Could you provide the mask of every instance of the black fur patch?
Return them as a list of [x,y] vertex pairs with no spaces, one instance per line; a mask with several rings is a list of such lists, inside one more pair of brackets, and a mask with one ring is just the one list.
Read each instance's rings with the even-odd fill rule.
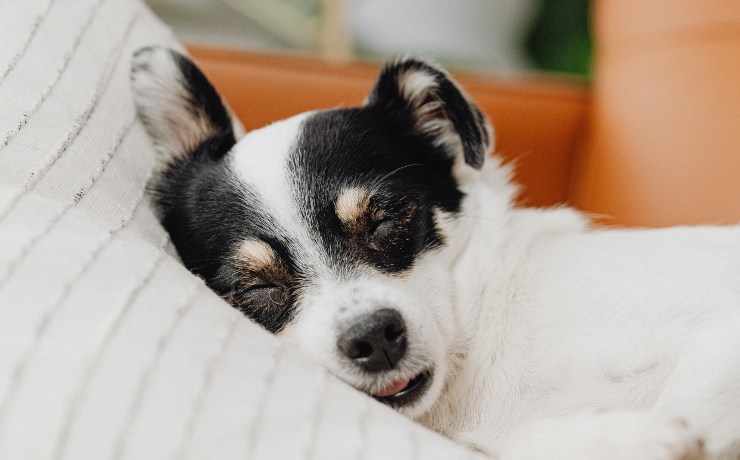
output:
[[[443,238],[435,227],[433,214],[436,207],[451,214],[459,211],[462,195],[451,173],[452,159],[423,138],[409,135],[411,121],[405,113],[389,113],[378,107],[317,112],[304,122],[301,135],[289,160],[289,169],[295,178],[293,194],[299,201],[303,219],[323,248],[335,270],[352,275],[353,266],[369,264],[386,273],[399,273],[411,268],[420,254],[443,243]],[[335,212],[335,203],[342,191],[351,187],[371,190],[370,207],[376,217],[368,216],[364,235],[348,234]]]

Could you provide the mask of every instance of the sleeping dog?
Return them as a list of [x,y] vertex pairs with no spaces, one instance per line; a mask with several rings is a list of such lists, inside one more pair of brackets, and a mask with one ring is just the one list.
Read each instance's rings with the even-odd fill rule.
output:
[[437,431],[500,459],[657,459],[740,458],[740,227],[704,227],[655,230],[593,229],[585,217],[572,209],[524,209],[515,207],[509,168],[490,156],[494,136],[486,118],[446,72],[426,62],[410,58],[387,64],[362,107],[306,112],[243,135],[214,88],[188,58],[164,48],[144,48],[133,57],[132,86],[137,111],[161,159],[151,184],[154,201],[184,263],[241,312],[320,362],[348,384]]

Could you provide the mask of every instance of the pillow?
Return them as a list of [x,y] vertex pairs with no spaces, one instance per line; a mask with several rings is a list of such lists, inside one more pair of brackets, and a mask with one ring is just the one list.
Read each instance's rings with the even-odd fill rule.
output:
[[41,0],[0,2],[0,29],[4,35],[0,53],[0,354],[0,458],[32,459],[263,458],[473,458],[477,455],[430,432],[335,379],[231,308],[180,264],[143,190],[154,164],[153,149],[135,116],[129,92],[129,63],[134,50],[153,43],[183,49],[141,2],[134,0]]

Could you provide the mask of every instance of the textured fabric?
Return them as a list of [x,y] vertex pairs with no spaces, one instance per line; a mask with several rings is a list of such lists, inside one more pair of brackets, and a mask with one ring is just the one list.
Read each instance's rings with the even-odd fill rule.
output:
[[477,455],[426,430],[336,380],[229,307],[179,264],[143,190],[153,165],[153,150],[135,116],[129,93],[128,74],[130,55],[140,46],[157,43],[178,47],[168,30],[159,24],[138,0],[15,0],[0,2],[0,288],[0,459],[29,459],[306,458],[473,458]]

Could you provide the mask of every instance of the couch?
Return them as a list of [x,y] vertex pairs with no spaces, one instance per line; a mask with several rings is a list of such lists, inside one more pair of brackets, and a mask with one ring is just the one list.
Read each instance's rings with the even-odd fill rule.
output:
[[[42,0],[0,4],[0,220],[0,458],[17,459],[377,458],[386,459],[480,458],[478,454],[434,434],[344,384],[236,312],[182,266],[144,191],[154,163],[154,152],[134,113],[128,87],[130,53],[143,45],[182,46],[139,0]],[[559,78],[459,75],[459,79],[496,124],[498,153],[517,164],[517,178],[523,185],[519,204],[536,207],[569,203],[597,216],[602,224],[653,225],[736,222],[740,216],[740,130],[738,126],[740,66],[740,11],[733,0],[698,2],[600,0],[595,11],[599,56],[592,85]],[[378,64],[332,63],[310,59],[189,47],[249,130],[304,109],[361,103],[371,85]]]

